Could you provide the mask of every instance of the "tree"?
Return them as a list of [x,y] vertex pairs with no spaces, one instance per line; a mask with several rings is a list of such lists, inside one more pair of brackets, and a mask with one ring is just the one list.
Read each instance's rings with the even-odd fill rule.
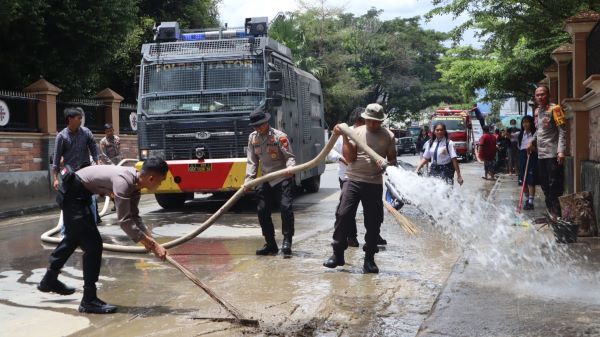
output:
[[447,38],[446,34],[422,29],[419,25],[419,18],[384,21],[380,19],[382,11],[372,8],[363,15],[359,16],[344,12],[339,9],[329,9],[321,2],[315,6],[303,5],[303,10],[289,13],[283,18],[277,19],[270,29],[270,36],[288,46],[292,51],[296,65],[312,73],[321,81],[325,99],[326,120],[330,125],[340,120],[345,121],[349,112],[355,107],[378,101],[382,102],[395,119],[403,119],[407,114],[444,100],[452,100],[459,97],[457,90],[440,84],[435,65],[446,48],[441,43]]
[[199,28],[218,25],[216,0],[157,1],[145,0],[109,0],[96,2],[92,1],[58,0],[13,0],[3,2],[0,7],[0,71],[2,75],[1,88],[19,90],[42,76],[63,89],[62,98],[89,97],[105,87],[110,87],[124,95],[127,100],[134,101],[135,97],[132,85],[133,73],[140,60],[141,43],[151,42],[153,22],[180,19],[183,27]]
[[[443,81],[458,82],[461,77],[470,84],[462,82],[465,88],[487,88],[489,98],[501,98],[512,96],[524,101],[530,98],[538,81],[543,78],[543,70],[551,63],[550,52],[560,44],[571,39],[563,29],[564,20],[584,9],[600,10],[600,2],[596,0],[524,0],[520,1],[504,0],[433,0],[433,4],[438,6],[427,15],[451,14],[457,16],[465,13],[469,15],[470,19],[451,33],[456,43],[466,29],[474,28],[478,30],[478,36],[486,39],[482,52],[477,54],[475,58],[470,60],[472,65],[477,65],[482,74],[469,79],[462,75],[458,69],[464,66],[469,59],[450,54],[444,61],[445,65],[439,69],[444,72]],[[449,66],[450,62],[458,62],[457,66]],[[487,77],[487,82],[480,82]],[[465,69],[471,72],[475,69]]]

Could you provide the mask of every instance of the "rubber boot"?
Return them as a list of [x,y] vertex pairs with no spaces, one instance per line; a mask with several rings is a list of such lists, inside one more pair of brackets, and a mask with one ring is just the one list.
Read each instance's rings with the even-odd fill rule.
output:
[[334,251],[333,255],[327,260],[322,265],[328,268],[336,268],[337,266],[341,266],[345,265],[344,255],[344,251]]
[[75,293],[75,288],[66,285],[57,279],[59,272],[48,269],[46,273],[40,283],[37,287],[39,291],[46,292],[53,292],[62,295],[69,295]]
[[365,256],[363,268],[364,273],[377,273],[380,271],[379,270],[374,260],[374,253],[365,253]]
[[269,237],[271,238],[266,238],[266,242],[263,247],[263,248],[256,250],[256,255],[266,256],[267,255],[275,255],[277,254],[279,250],[275,240],[274,237]]
[[107,314],[116,312],[117,307],[113,305],[108,304],[97,297],[96,292],[96,286],[84,286],[84,295],[79,307],[79,312],[86,313],[103,314]]
[[292,236],[287,235],[285,236],[284,237],[282,247],[282,252],[284,256],[284,258],[290,258],[292,255],[292,248],[291,250],[292,242]]

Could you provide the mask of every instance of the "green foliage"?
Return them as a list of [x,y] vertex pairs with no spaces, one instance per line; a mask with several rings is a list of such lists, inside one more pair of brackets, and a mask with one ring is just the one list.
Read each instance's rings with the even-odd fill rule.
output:
[[80,97],[89,97],[106,87],[110,87],[132,101],[136,100],[132,84],[135,67],[139,62],[141,44],[151,40],[154,21],[181,19],[182,25],[196,28],[217,25],[216,0],[159,1],[117,0],[91,1],[61,0],[4,0],[0,5],[0,71],[1,77],[0,88],[5,89],[21,90],[42,76],[63,90],[61,98]]
[[[470,19],[451,33],[457,43],[466,29],[474,28],[478,30],[478,35],[486,40],[482,50],[471,55],[457,52],[460,48],[456,48],[446,54],[438,68],[442,73],[442,80],[447,83],[461,83],[461,93],[466,96],[472,96],[475,89],[486,88],[489,99],[499,99],[512,96],[520,100],[527,100],[531,98],[536,83],[543,78],[543,71],[552,61],[549,54],[561,43],[570,41],[570,36],[563,30],[564,20],[584,9],[600,10],[600,2],[596,0],[523,0],[519,1],[509,0],[432,0],[437,7],[428,14],[429,17],[440,14],[451,14],[457,16],[468,13]],[[470,72],[469,77],[463,71]]]
[[448,38],[446,34],[424,29],[419,25],[419,18],[384,20],[379,19],[382,11],[373,8],[361,16],[345,13],[337,8],[328,8],[321,2],[316,7],[302,3],[302,10],[289,13],[275,21],[270,28],[270,36],[288,46],[292,51],[296,64],[316,76],[321,82],[325,98],[326,121],[331,125],[339,121],[345,121],[349,112],[355,107],[378,101],[383,102],[392,119],[402,119],[428,106],[438,104],[441,100],[455,101],[460,98],[458,91],[439,82],[440,75],[436,70],[436,65],[445,48],[441,43]]

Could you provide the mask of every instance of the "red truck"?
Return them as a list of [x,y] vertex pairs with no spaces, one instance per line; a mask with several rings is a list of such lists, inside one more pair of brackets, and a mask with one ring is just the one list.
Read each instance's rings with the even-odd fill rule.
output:
[[474,148],[474,138],[472,125],[470,116],[468,112],[464,110],[459,110],[447,108],[442,109],[437,109],[435,114],[431,118],[431,130],[434,130],[434,125],[440,122],[444,124],[449,135],[450,140],[454,142],[455,149],[459,159],[466,161],[470,161],[475,157]]

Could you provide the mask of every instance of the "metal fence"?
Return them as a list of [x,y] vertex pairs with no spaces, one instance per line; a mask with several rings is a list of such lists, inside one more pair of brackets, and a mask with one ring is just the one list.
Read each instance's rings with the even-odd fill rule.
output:
[[0,100],[4,102],[8,108],[9,111],[0,111],[1,118],[8,118],[8,122],[5,126],[0,126],[0,131],[29,132],[39,132],[38,123],[38,100],[34,95],[27,93],[12,91],[0,91]]
[[66,108],[79,107],[83,109],[85,114],[84,126],[96,133],[103,133],[104,131],[103,127],[106,122],[106,118],[105,118],[107,106],[100,101],[89,99],[74,99],[69,101],[57,101],[56,111],[57,125],[57,131],[62,130],[66,125],[66,121],[64,115],[64,111]]

